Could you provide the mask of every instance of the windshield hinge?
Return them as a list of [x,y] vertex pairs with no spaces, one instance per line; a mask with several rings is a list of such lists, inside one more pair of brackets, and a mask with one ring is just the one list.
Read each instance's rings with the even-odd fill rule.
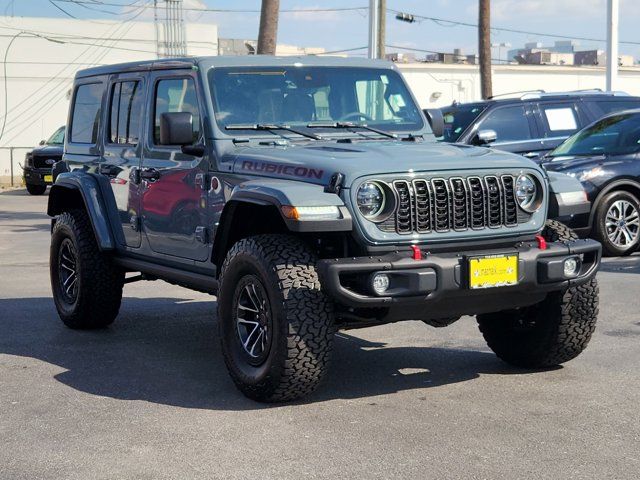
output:
[[342,184],[344,180],[344,174],[339,172],[335,172],[331,177],[328,185],[324,188],[324,192],[328,193],[339,194],[342,187]]

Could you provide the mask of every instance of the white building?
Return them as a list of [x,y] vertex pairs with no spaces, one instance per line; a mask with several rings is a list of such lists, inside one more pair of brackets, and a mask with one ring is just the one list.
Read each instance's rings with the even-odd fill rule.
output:
[[[66,123],[70,91],[76,70],[98,65],[150,59],[156,58],[155,26],[153,22],[93,20],[81,20],[54,18],[0,17],[0,52],[6,52],[6,77],[2,74],[0,89],[0,184],[9,184],[13,170],[14,183],[19,184],[22,172],[18,164],[23,162],[25,153],[42,139],[48,137],[60,126]],[[218,55],[218,35],[216,25],[204,24],[186,24],[187,54],[192,55]],[[8,100],[5,106],[5,92]],[[13,168],[10,160],[13,155]]]

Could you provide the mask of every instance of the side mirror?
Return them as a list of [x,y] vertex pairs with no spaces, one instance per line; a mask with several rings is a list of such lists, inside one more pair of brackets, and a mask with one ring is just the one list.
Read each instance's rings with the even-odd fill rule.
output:
[[46,139],[45,141],[44,139],[40,141],[39,144],[41,146],[45,145],[46,143]]
[[424,109],[423,111],[430,125],[432,130],[435,137],[442,137],[444,134],[444,118],[441,110],[436,108],[434,109]]
[[496,141],[497,139],[497,133],[493,130],[480,130],[476,136],[476,142],[473,142],[479,145],[487,145]]
[[188,145],[193,143],[193,117],[191,113],[187,112],[164,112],[160,118],[160,145]]

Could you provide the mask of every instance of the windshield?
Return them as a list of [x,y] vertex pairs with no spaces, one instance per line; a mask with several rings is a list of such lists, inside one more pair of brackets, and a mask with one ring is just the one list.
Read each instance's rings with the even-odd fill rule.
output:
[[60,127],[59,129],[54,132],[54,133],[46,142],[47,145],[63,145],[64,143],[65,131],[65,127]]
[[461,135],[476,118],[487,108],[486,105],[457,105],[441,109],[442,110],[444,121],[444,136],[443,140],[447,142],[456,142]]
[[639,152],[640,148],[640,114],[622,114],[608,117],[573,135],[548,155],[552,157],[563,156],[583,156],[608,154],[615,155]]
[[231,125],[254,124],[272,124],[304,127],[313,122],[335,122],[344,121],[367,124],[386,131],[416,131],[424,128],[422,116],[402,79],[395,71],[387,69],[316,67],[248,67],[228,68],[212,68],[208,75],[213,100],[216,121],[222,130]]

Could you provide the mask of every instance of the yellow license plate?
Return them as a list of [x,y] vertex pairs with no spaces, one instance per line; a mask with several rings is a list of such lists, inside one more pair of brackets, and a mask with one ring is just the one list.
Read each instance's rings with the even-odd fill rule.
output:
[[52,175],[44,175],[44,181],[47,182],[52,183],[53,179],[52,181]]
[[482,257],[469,258],[469,284],[471,289],[488,288],[515,285],[518,283],[518,254],[510,255],[497,255]]

